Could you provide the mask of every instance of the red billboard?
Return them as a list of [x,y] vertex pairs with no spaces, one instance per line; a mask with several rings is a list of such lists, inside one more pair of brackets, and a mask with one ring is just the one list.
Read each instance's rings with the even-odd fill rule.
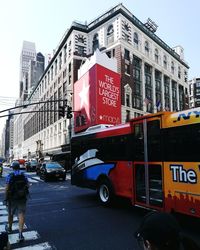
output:
[[74,84],[74,131],[77,132],[82,131],[86,129],[91,126],[99,124],[111,124],[115,125],[121,123],[121,93],[120,76],[119,74],[104,67],[98,64],[96,64],[91,68]]

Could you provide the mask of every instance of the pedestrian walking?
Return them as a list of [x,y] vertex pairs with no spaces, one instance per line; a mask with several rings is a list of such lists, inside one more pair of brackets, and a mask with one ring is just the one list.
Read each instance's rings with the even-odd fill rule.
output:
[[145,216],[140,225],[138,230],[136,231],[135,236],[139,244],[141,250],[200,250],[200,246],[190,238],[184,235],[175,217],[168,213],[162,212],[150,212]]
[[0,162],[0,177],[2,177],[3,173],[3,164],[4,163]]
[[27,176],[21,171],[20,170],[20,166],[18,161],[12,163],[13,172],[9,174],[6,178],[5,200],[8,210],[8,223],[5,228],[5,229],[8,233],[12,233],[13,216],[16,215],[18,216],[19,224],[19,242],[22,242],[24,239],[23,232],[22,234],[25,221],[25,216],[27,199],[29,194],[29,185]]

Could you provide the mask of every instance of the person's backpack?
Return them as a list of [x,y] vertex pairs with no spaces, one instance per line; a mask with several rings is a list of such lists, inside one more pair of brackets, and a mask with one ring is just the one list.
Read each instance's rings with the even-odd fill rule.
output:
[[29,193],[28,186],[28,184],[26,178],[22,172],[21,174],[17,175],[12,174],[11,179],[10,177],[9,188],[9,197],[12,199],[17,200],[21,200],[26,199]]

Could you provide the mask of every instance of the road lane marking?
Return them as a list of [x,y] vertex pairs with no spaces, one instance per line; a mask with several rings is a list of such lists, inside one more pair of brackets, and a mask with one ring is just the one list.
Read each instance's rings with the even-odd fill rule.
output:
[[[37,231],[26,231],[28,232],[23,232],[23,235],[25,239],[25,241],[34,240],[38,239],[40,237]],[[19,239],[19,233],[15,233],[17,234],[10,234],[8,235],[10,244],[14,244],[18,243]]]
[[48,242],[44,242],[44,243],[37,244],[24,247],[20,248],[16,248],[12,250],[51,250],[52,248],[49,244]]

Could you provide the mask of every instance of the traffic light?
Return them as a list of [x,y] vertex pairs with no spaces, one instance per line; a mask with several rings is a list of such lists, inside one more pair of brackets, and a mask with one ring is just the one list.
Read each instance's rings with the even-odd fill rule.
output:
[[67,118],[70,119],[71,119],[73,115],[72,114],[73,110],[72,112],[72,107],[71,106],[67,106]]
[[65,107],[63,106],[59,106],[58,110],[59,116],[59,118],[62,117],[66,116],[65,115]]

